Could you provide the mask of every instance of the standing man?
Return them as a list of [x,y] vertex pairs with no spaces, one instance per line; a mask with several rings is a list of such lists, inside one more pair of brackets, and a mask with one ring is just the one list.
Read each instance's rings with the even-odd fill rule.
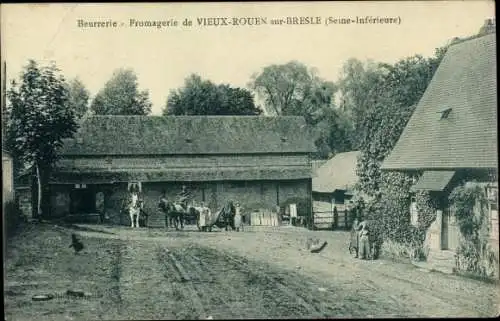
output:
[[338,211],[336,206],[334,206],[333,211],[333,229],[336,229],[338,226]]
[[185,211],[186,209],[187,211],[187,206],[189,201],[191,198],[191,194],[186,185],[183,185],[182,188],[181,192],[178,195],[179,202]]
[[168,212],[168,201],[167,194],[166,190],[162,190],[162,194],[159,201],[158,206],[164,214],[165,223],[165,227],[169,228],[169,223],[172,223],[171,219]]

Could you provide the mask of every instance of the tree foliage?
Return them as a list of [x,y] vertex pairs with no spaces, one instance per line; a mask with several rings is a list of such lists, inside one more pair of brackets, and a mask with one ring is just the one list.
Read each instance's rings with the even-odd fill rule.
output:
[[329,158],[338,153],[351,151],[353,147],[353,139],[352,141],[353,127],[350,118],[341,110],[337,108],[324,108],[321,114],[317,117],[316,122],[313,127],[313,132],[316,138],[315,143],[317,149],[317,153],[315,156],[322,159]]
[[253,75],[249,87],[255,91],[259,99],[263,101],[265,109],[269,114],[303,116],[308,124],[312,127],[318,152],[314,156],[318,158],[328,158],[336,153],[352,150],[351,136],[352,132],[352,126],[350,118],[346,116],[345,112],[335,107],[334,96],[338,88],[333,82],[327,81],[319,77],[315,70],[297,61],[292,61],[282,65],[271,65],[266,67],[259,73]]
[[360,179],[360,187],[362,191],[371,196],[376,196],[380,191],[380,183],[382,179],[380,169],[381,163],[394,147],[431,79],[439,63],[439,59],[426,59],[420,56],[414,56],[400,61],[393,65],[383,64],[379,65],[380,78],[377,85],[372,91],[374,96],[370,98],[372,105],[366,110],[362,124],[357,130],[358,143],[361,151],[361,160],[358,164],[358,175]]
[[82,82],[77,78],[76,78],[69,82],[68,86],[69,100],[69,107],[74,109],[76,118],[80,118],[88,112],[89,108],[89,102],[90,94]]
[[22,73],[19,86],[14,80],[7,93],[8,101],[7,143],[18,163],[25,164],[33,169],[38,179],[39,197],[38,201],[39,207],[38,211],[41,215],[41,204],[42,186],[45,187],[52,167],[58,158],[57,150],[62,144],[63,139],[72,137],[77,128],[74,109],[69,107],[69,94],[67,85],[54,64],[47,67],[41,67],[31,59]]
[[343,65],[341,76],[337,83],[339,91],[339,108],[350,118],[354,132],[352,134],[352,144],[355,149],[359,148],[361,138],[358,133],[363,130],[365,116],[369,109],[375,104],[377,99],[381,94],[383,88],[382,83],[385,72],[379,65],[371,61],[364,63],[357,59],[351,58]]
[[97,94],[93,100],[91,106],[92,112],[98,115],[146,115],[150,113],[152,105],[149,99],[149,94],[147,90],[140,91],[138,87],[138,79],[135,73],[132,69],[118,69],[113,74],[111,78]]
[[259,98],[264,101],[264,107],[269,114],[282,115],[302,115],[306,117],[310,117],[322,107],[330,105],[335,89],[333,82],[328,82],[318,77],[314,69],[310,69],[302,63],[296,61],[292,61],[282,65],[271,65],[266,67],[259,73],[253,75],[249,87],[254,90]]
[[163,111],[163,115],[259,115],[262,111],[255,106],[252,93],[245,89],[232,87],[226,84],[221,84],[217,85],[208,80],[204,80],[199,76],[194,74],[186,78],[184,86],[180,89],[171,91],[167,99],[167,103]]
[[469,272],[484,277],[491,277],[498,276],[498,253],[491,245],[490,237],[491,233],[490,228],[489,209],[485,186],[477,183],[458,185],[449,195],[449,200],[452,205],[453,211],[458,223],[462,238],[457,249],[457,266],[460,271]]

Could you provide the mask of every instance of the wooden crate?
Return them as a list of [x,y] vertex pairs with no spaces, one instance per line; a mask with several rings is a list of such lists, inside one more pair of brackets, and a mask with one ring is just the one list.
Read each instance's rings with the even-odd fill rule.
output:
[[251,215],[251,220],[250,222],[252,226],[277,226],[279,225],[278,214],[274,212],[267,210],[262,210],[264,211],[252,212]]

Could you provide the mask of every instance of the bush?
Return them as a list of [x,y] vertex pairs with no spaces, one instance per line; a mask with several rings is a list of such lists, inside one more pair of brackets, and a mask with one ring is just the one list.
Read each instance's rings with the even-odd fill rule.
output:
[[489,223],[488,206],[486,192],[484,188],[477,184],[459,186],[453,190],[449,197],[455,215],[457,219],[462,237],[456,253],[456,268],[458,272],[470,272],[478,276],[488,278],[498,276],[498,254],[492,249],[489,238]]
[[398,242],[388,239],[383,241],[381,245],[381,251],[384,256],[395,259],[396,258],[405,258],[414,261],[424,261],[427,256],[426,252],[420,241],[416,241],[405,243]]
[[492,278],[498,274],[498,255],[489,244],[481,244],[481,248],[478,248],[477,244],[469,240],[464,240],[459,245],[456,255],[456,268],[458,272],[471,272],[476,275],[481,277]]

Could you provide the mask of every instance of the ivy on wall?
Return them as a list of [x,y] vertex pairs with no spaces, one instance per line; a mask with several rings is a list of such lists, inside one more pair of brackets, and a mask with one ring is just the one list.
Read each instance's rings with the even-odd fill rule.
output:
[[440,207],[437,203],[436,199],[431,197],[430,192],[426,191],[419,191],[415,193],[416,204],[418,215],[418,228],[425,232],[431,225],[435,220],[437,216],[437,209]]
[[456,255],[456,267],[458,271],[465,272],[470,272],[479,276],[486,277],[492,277],[498,274],[498,255],[492,248],[489,240],[490,232],[489,208],[486,191],[483,185],[476,183],[469,183],[455,188],[450,194],[449,199],[461,233],[461,238]]
[[[436,52],[435,57],[425,58],[418,56],[405,58],[392,65],[384,64],[380,66],[382,71],[376,83],[370,86],[370,106],[363,115],[359,139],[359,149],[361,153],[357,163],[358,189],[371,198],[366,207],[365,212],[366,218],[374,222],[372,231],[377,234],[377,243],[381,248],[383,252],[394,252],[396,256],[404,256],[412,258],[421,258],[423,241],[425,237],[423,228],[412,226],[410,210],[411,196],[410,188],[421,173],[385,172],[381,170],[382,163],[394,147],[432,78],[444,54],[445,49]],[[391,250],[391,244],[395,244],[394,251]]]

